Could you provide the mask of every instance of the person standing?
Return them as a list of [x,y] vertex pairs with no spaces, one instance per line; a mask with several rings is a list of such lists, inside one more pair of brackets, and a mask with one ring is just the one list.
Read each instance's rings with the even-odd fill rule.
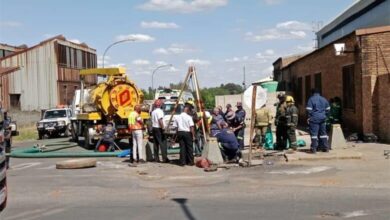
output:
[[245,123],[246,111],[244,110],[242,106],[242,102],[237,102],[237,106],[236,104],[237,109],[235,113],[236,117],[236,126],[234,126],[233,130],[236,136],[239,143],[241,151],[243,148],[244,150],[244,141],[245,127]]
[[287,134],[287,138],[289,142],[290,148],[292,148],[294,151],[297,150],[296,130],[296,128],[298,124],[298,109],[295,105],[295,104],[294,100],[292,96],[287,96],[286,99],[286,106],[287,104],[286,112],[286,116]]
[[287,143],[287,131],[286,116],[286,112],[287,106],[285,102],[285,98],[286,98],[284,94],[280,93],[278,96],[279,102],[277,106],[276,114],[275,118],[276,134],[276,150],[282,150],[286,149]]
[[311,152],[315,154],[319,145],[323,150],[325,152],[329,152],[328,136],[326,130],[326,126],[325,122],[328,114],[330,110],[329,102],[325,98],[321,96],[318,89],[312,89],[312,95],[309,99],[307,103],[306,109],[308,113],[308,120],[311,139]]
[[230,112],[234,112],[232,108],[232,105],[231,104],[227,104],[226,106],[226,110],[224,114],[222,115],[225,121],[227,121],[227,119],[226,118],[228,113]]
[[331,102],[330,107],[330,111],[329,115],[330,123],[333,124],[340,124],[342,121],[342,114],[341,99],[339,97],[335,97],[334,99],[333,97],[333,102]]
[[260,109],[256,110],[255,124],[256,134],[253,142],[259,146],[263,146],[263,145],[265,142],[265,135],[268,128],[270,127],[271,123],[272,117],[268,108],[267,109],[265,103]]
[[212,137],[215,137],[217,133],[219,133],[221,129],[221,124],[224,120],[223,116],[219,114],[219,110],[218,108],[214,108],[213,110],[212,117],[210,125],[210,133]]
[[156,162],[160,162],[159,155],[159,150],[161,149],[162,158],[162,162],[164,163],[168,163],[170,162],[167,156],[167,150],[166,141],[163,129],[164,129],[164,123],[163,121],[164,113],[161,108],[162,104],[161,100],[156,100],[154,104],[155,108],[152,112],[151,116],[152,118],[152,128],[154,144],[154,158]]
[[179,116],[175,117],[174,124],[174,125],[177,129],[177,137],[179,142],[180,148],[180,165],[182,166],[186,165],[193,166],[194,164],[193,146],[193,142],[195,139],[195,134],[193,118],[190,115],[190,108],[187,106],[185,106],[183,111]]
[[[132,162],[146,163],[143,157],[143,121],[141,117],[141,106],[137,104],[134,108],[134,111],[133,111],[129,114],[128,123],[130,129],[132,134],[133,146],[132,159],[132,161],[130,157],[130,160]],[[137,156],[138,153],[138,158]]]
[[12,135],[11,137],[11,129],[10,125],[11,123],[11,119],[8,115],[7,111],[4,111],[3,114],[3,121],[4,135],[5,151],[7,154],[6,158],[6,162],[7,170],[9,167],[10,159],[11,147],[12,147],[11,144],[12,140],[11,142]]

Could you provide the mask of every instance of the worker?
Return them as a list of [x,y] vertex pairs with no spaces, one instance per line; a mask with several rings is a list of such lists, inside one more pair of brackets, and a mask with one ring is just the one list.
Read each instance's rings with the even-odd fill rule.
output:
[[11,119],[8,115],[7,111],[5,109],[3,112],[3,121],[4,137],[5,151],[7,155],[6,156],[6,163],[7,169],[9,168],[10,160],[10,154],[12,146],[11,145],[12,141],[11,140],[12,136],[11,133],[11,129],[10,125],[11,123]]
[[219,110],[219,114],[223,116],[224,115],[222,106],[220,105],[217,106],[217,107]]
[[244,141],[245,127],[246,127],[245,123],[246,111],[243,109],[242,102],[237,102],[236,107],[237,109],[235,113],[236,115],[237,120],[239,123],[239,125],[233,129],[235,130],[234,131],[238,140],[240,147],[241,150],[244,149]]
[[156,100],[154,104],[155,108],[152,112],[151,116],[152,120],[152,128],[154,144],[154,159],[156,162],[160,162],[159,155],[159,150],[161,150],[162,158],[162,162],[165,163],[169,163],[170,161],[167,156],[167,153],[166,138],[163,131],[164,127],[163,116],[164,118],[164,113],[162,109],[161,108],[162,104],[161,100]]
[[210,127],[210,135],[213,137],[215,137],[217,133],[219,133],[221,129],[221,124],[224,120],[222,115],[219,114],[219,110],[218,108],[214,108],[213,110],[211,122]]
[[189,166],[193,166],[194,164],[193,146],[193,142],[195,139],[195,134],[193,118],[190,115],[190,108],[189,106],[185,106],[182,113],[174,119],[174,127],[176,127],[177,131],[177,136],[180,147],[180,165],[183,166],[187,165]]
[[228,113],[233,111],[234,112],[232,108],[232,105],[231,104],[227,104],[226,106],[226,110],[224,114],[223,115],[224,120],[226,121],[226,117]]
[[220,132],[216,135],[217,139],[221,146],[224,155],[229,162],[238,162],[239,158],[241,157],[241,153],[239,149],[239,144],[236,137],[235,136],[234,132],[230,129],[229,130],[228,125],[226,122],[222,122],[221,125],[222,128]]
[[[140,163],[145,163],[145,159],[143,157],[143,147],[143,121],[141,117],[141,106],[139,105],[134,106],[134,111],[133,111],[129,114],[128,121],[129,128],[131,132],[132,136],[133,149],[132,156],[130,154],[130,162],[133,163],[135,162]],[[138,153],[138,158],[137,156]]]
[[280,93],[277,97],[279,100],[277,107],[275,119],[276,133],[276,145],[275,150],[277,150],[281,151],[285,149],[286,149],[288,136],[287,138],[287,131],[286,112],[287,106],[285,102],[285,98],[286,98],[284,94]]
[[265,135],[268,128],[270,128],[271,124],[272,118],[271,114],[269,110],[266,106],[265,103],[260,109],[256,110],[255,124],[256,134],[254,139],[254,143],[258,146],[263,146],[263,145],[265,142]]
[[311,139],[311,151],[314,155],[316,153],[319,146],[325,152],[329,152],[328,136],[326,130],[326,126],[325,121],[330,110],[329,102],[325,98],[321,96],[318,89],[312,89],[312,95],[309,99],[307,103],[306,109],[308,113],[308,120]]
[[101,132],[102,134],[95,147],[95,151],[98,151],[98,149],[101,143],[110,145],[109,146],[108,151],[114,151],[115,149],[115,138],[116,130],[113,122],[111,121],[109,121],[104,127]]
[[194,102],[192,100],[188,100],[185,104],[185,106],[189,107],[189,114],[192,118],[194,123],[195,135],[194,148],[195,154],[196,156],[200,156],[201,153],[203,148],[203,145],[201,141],[201,122],[200,124],[202,118],[201,117],[196,111]]
[[287,138],[289,142],[290,146],[290,148],[294,150],[294,151],[297,150],[296,130],[296,128],[298,124],[298,109],[295,105],[295,102],[292,96],[287,96],[286,99],[286,106],[287,104],[286,112],[286,116],[287,134]]

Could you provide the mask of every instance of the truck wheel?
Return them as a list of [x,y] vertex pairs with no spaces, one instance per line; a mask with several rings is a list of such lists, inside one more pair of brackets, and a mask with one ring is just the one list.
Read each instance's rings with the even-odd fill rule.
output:
[[44,134],[42,132],[38,132],[38,139],[41,140],[44,138]]
[[77,143],[79,140],[78,136],[78,132],[77,132],[75,123],[71,123],[71,126],[72,128],[70,132],[72,137],[72,140]]
[[72,124],[68,124],[64,133],[66,137],[68,137],[72,135],[71,130],[72,132],[71,125]]
[[91,147],[90,143],[89,142],[90,139],[89,130],[87,126],[84,130],[84,148],[86,149],[90,149]]

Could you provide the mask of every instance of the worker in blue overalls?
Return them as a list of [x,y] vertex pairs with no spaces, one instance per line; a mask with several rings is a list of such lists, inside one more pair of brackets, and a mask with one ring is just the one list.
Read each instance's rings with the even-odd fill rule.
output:
[[329,152],[328,136],[327,134],[325,121],[330,110],[329,102],[325,98],[321,96],[318,89],[312,89],[312,95],[309,99],[307,103],[306,109],[308,113],[308,120],[311,139],[311,152],[316,154],[319,144],[324,152]]
[[246,111],[243,109],[242,102],[237,102],[237,106],[236,104],[237,109],[235,113],[237,122],[236,126],[234,126],[233,130],[236,136],[240,146],[240,150],[243,150],[244,148],[244,142],[245,126],[246,128],[245,123]]

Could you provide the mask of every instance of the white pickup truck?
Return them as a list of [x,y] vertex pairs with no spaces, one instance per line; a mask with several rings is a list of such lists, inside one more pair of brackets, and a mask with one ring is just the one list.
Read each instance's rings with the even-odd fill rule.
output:
[[57,109],[53,109],[47,110],[43,113],[42,118],[38,123],[37,121],[37,127],[39,139],[42,139],[46,134],[50,137],[57,135],[70,136],[71,134],[71,122],[72,112],[70,108],[61,108]]

